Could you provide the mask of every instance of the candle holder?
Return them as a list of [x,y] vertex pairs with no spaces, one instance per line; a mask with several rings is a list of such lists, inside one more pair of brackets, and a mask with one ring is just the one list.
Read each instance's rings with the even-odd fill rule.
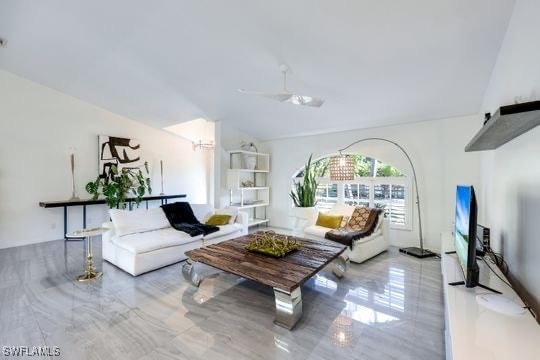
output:
[[164,161],[160,160],[160,169],[161,185],[161,191],[160,195],[165,195],[164,190],[163,173],[163,162]]
[[77,201],[81,199],[76,195],[75,176],[75,156],[73,152],[70,155],[71,176],[72,188],[72,194],[70,199],[68,200],[71,201]]

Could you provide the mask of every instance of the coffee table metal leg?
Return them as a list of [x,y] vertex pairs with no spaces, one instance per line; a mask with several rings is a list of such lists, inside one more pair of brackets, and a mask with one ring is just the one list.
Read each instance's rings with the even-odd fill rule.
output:
[[341,254],[337,259],[337,261],[335,267],[333,271],[334,275],[335,275],[339,278],[343,277],[349,266],[350,262],[349,256],[345,254]]
[[302,316],[302,300],[300,287],[298,287],[290,293],[290,294],[281,290],[274,288],[276,315],[274,323],[288,329],[292,329]]
[[183,277],[194,285],[194,286],[199,287],[200,283],[201,283],[202,279],[200,275],[196,273],[195,268],[195,264],[197,263],[188,258],[184,264],[182,270]]

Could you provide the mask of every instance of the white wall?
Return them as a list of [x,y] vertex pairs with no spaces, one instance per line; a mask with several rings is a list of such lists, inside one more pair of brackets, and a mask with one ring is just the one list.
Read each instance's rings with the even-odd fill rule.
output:
[[[485,215],[482,221],[492,229],[492,248],[503,252],[510,269],[511,278],[522,296],[540,313],[540,237],[537,224],[540,217],[540,128],[536,128],[493,151],[483,152],[481,158],[482,166],[483,202],[480,203]],[[493,112],[500,106],[514,103],[516,99],[520,101],[540,100],[540,48],[538,44],[540,29],[538,18],[540,11],[540,3],[536,0],[517,0],[489,85],[486,91],[483,107],[484,112]]]
[[[63,238],[62,209],[43,209],[38,206],[39,201],[63,200],[71,197],[71,182],[69,166],[69,147],[76,146],[76,181],[78,194],[82,198],[89,198],[84,189],[84,184],[96,178],[98,165],[97,152],[97,134],[120,136],[139,139],[145,157],[152,167],[153,194],[160,194],[159,159],[164,161],[165,194],[186,193],[189,201],[206,203],[208,175],[207,155],[192,150],[192,144],[166,132],[146,126],[6,72],[0,71],[0,248],[8,247]],[[88,207],[88,227],[97,226],[107,219],[107,208],[103,205]],[[73,209],[70,231],[81,227],[80,209]]]
[[[190,142],[195,146],[198,144],[204,144],[208,145],[215,144],[216,132],[216,125],[214,121],[203,118],[199,118],[197,119],[165,127],[163,129],[180,137]],[[215,195],[214,193],[215,189],[215,179],[214,150],[199,146],[194,149],[194,151],[199,152],[205,157],[207,182],[206,182],[208,198],[209,203],[213,204]]]
[[[270,225],[287,228],[291,226],[292,205],[289,196],[293,174],[303,166],[311,153],[317,158],[331,154],[357,140],[368,137],[382,137],[397,142],[409,153],[416,168],[420,195],[424,237],[427,247],[436,250],[440,248],[440,231],[451,229],[454,215],[454,201],[456,183],[479,185],[479,154],[464,153],[464,148],[479,126],[480,119],[476,116],[463,117],[417,123],[404,125],[343,132],[323,135],[276,140],[262,144],[271,154],[271,167],[270,182],[271,190]],[[411,170],[405,157],[396,146],[382,142],[371,141],[352,146],[348,151],[367,155],[392,164],[401,170],[410,176]],[[415,207],[415,216],[412,222],[414,231],[392,230],[391,237],[392,244],[400,246],[418,246],[418,226]]]

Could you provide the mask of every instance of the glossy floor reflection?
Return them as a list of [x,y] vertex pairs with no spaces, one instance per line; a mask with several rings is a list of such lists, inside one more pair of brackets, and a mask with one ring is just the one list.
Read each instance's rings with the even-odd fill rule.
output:
[[59,346],[63,359],[359,359],[444,359],[444,319],[440,265],[436,259],[420,260],[404,255],[393,249],[359,265],[352,263],[344,278],[336,278],[329,267],[308,281],[302,289],[304,304],[303,317],[292,332],[274,325],[274,299],[272,289],[223,273],[205,280],[199,289],[190,286],[181,275],[181,264],[176,264],[135,278],[107,263],[102,263],[100,241],[95,242],[96,263],[104,273],[103,278],[89,283],[75,282],[76,276],[82,273],[84,260],[84,242],[52,242],[0,250],[0,345]]

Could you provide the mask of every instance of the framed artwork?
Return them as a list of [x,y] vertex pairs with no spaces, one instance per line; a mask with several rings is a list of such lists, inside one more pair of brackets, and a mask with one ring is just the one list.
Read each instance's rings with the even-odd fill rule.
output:
[[110,179],[112,175],[111,170],[112,165],[116,165],[119,173],[124,168],[137,168],[145,164],[141,157],[141,149],[139,140],[134,139],[115,137],[112,136],[98,135],[99,163],[99,177],[105,179]]

